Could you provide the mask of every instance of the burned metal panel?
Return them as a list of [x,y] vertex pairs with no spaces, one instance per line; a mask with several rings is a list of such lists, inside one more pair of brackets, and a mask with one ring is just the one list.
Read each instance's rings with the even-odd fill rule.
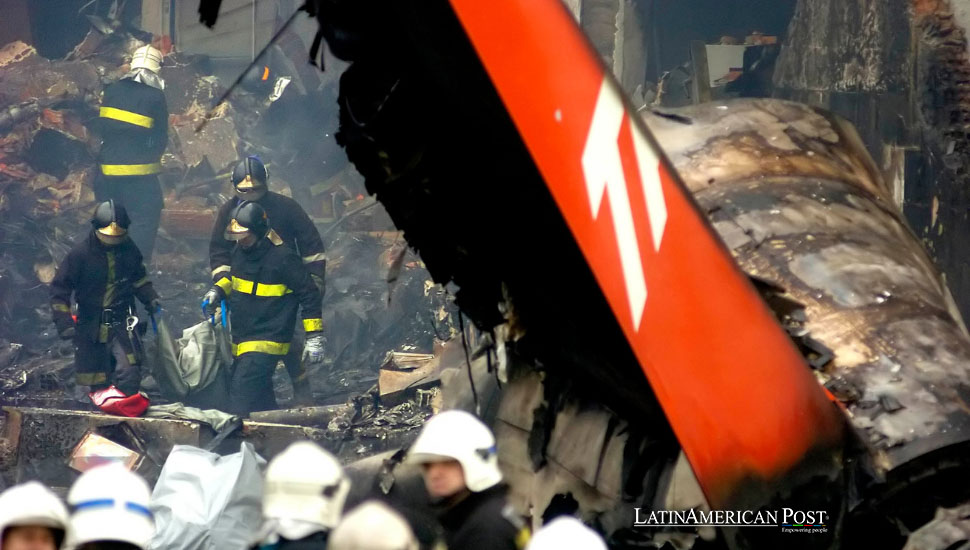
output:
[[755,279],[769,283],[765,295],[793,339],[833,358],[816,362],[816,376],[844,406],[867,451],[874,484],[863,490],[864,497],[896,503],[881,513],[918,516],[917,508],[932,510],[925,499],[938,490],[962,491],[943,481],[970,469],[963,457],[970,437],[970,341],[943,279],[917,237],[910,230],[852,127],[827,112],[777,100],[741,100],[645,115],[648,125],[654,130],[722,238],[742,268]]
[[962,388],[970,383],[970,340],[963,331],[957,314],[948,307],[947,291],[933,264],[892,203],[888,190],[851,132],[842,121],[808,107],[774,100],[755,100],[712,104],[678,111],[675,118],[653,114],[645,117],[664,145],[741,266],[753,276],[770,281],[805,309],[803,320],[786,319],[834,352],[835,359],[818,374],[848,407],[854,422],[874,448],[886,453],[886,469],[907,460],[906,443],[938,439],[941,447],[970,437],[970,420]]
[[970,75],[967,35],[968,13],[964,3],[951,0],[904,0],[845,2],[830,0],[799,0],[775,74],[776,96],[829,108],[856,124],[870,152],[884,168],[891,169],[889,158],[881,158],[884,151],[897,145],[913,148],[905,160],[903,209],[907,219],[946,277],[957,303],[964,315],[970,314],[970,269],[966,261],[970,248],[964,236],[970,231],[970,219],[965,215],[970,206],[970,191],[964,183],[970,166],[970,142],[965,131],[970,115],[970,93],[965,85]]

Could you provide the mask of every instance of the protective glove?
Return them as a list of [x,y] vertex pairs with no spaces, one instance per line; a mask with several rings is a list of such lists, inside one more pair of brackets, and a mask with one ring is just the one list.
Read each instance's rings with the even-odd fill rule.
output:
[[153,314],[160,312],[162,307],[159,298],[156,297],[151,300],[148,306],[149,312]]
[[324,358],[324,346],[325,340],[322,332],[307,333],[303,354],[303,363],[309,365],[313,365],[322,363]]
[[76,330],[74,326],[70,326],[59,331],[59,337],[64,340],[69,340],[73,339],[76,333]]
[[206,317],[210,318],[214,318],[216,312],[224,296],[222,290],[216,286],[212,286],[203,297],[201,307]]

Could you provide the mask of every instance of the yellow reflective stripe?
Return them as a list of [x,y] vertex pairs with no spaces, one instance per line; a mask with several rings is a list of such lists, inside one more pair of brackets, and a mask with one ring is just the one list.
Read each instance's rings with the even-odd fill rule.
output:
[[146,274],[146,276],[139,280],[134,283],[133,286],[136,289],[141,287],[150,282],[148,277]]
[[286,355],[290,347],[290,343],[281,343],[269,341],[249,341],[236,344],[232,344],[232,351],[233,355],[238,356],[247,353],[253,352],[264,353],[274,355]]
[[260,283],[256,286],[256,290],[255,294],[258,296],[269,297],[282,296],[286,294],[292,293],[285,284],[264,284]]
[[155,174],[161,172],[161,164],[158,162],[155,163],[143,164],[110,165],[104,164],[100,165],[103,175],[114,176],[143,175]]
[[90,386],[98,384],[102,384],[107,382],[107,375],[103,372],[99,372],[95,373],[76,373],[76,384],[84,386]]
[[315,332],[323,330],[323,322],[321,318],[310,318],[306,319],[303,319],[303,325],[306,332]]
[[116,292],[116,260],[114,252],[108,251],[106,253],[107,271],[107,278],[104,295],[103,294],[102,308],[108,308],[115,304],[114,303]]
[[212,277],[214,277],[219,274],[225,272],[229,272],[232,268],[228,265],[222,265],[212,270]]
[[309,255],[302,258],[304,264],[320,261],[326,260],[326,253],[319,253],[317,254]]
[[154,125],[154,119],[134,112],[110,107],[100,107],[100,118],[108,118],[151,129]]
[[52,310],[60,312],[70,313],[70,308],[67,304],[58,302],[54,302],[52,305]]
[[241,292],[249,294],[252,294],[254,285],[253,281],[243,279],[236,277],[232,277],[232,290]]
[[514,543],[517,549],[521,550],[527,547],[529,543],[531,538],[529,530],[527,527],[522,527],[517,533],[515,537]]
[[216,286],[223,290],[224,293],[228,295],[233,287],[232,283],[230,281],[228,277],[224,277],[215,283],[215,287]]
[[248,294],[254,294],[255,289],[255,296],[268,297],[279,297],[293,292],[284,284],[268,284],[258,283],[237,277],[232,277],[232,290]]

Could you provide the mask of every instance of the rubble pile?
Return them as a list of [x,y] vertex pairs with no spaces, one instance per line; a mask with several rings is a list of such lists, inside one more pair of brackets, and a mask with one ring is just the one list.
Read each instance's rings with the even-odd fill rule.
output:
[[[394,354],[421,354],[440,362],[443,343],[455,342],[457,310],[446,290],[434,284],[420,259],[411,251],[382,206],[366,194],[362,180],[333,141],[336,110],[333,87],[336,80],[300,73],[308,93],[303,102],[319,106],[301,136],[294,131],[283,141],[270,132],[267,113],[273,108],[242,90],[213,112],[199,129],[211,106],[224,91],[207,58],[177,52],[165,38],[152,41],[166,55],[161,74],[170,115],[169,145],[162,159],[165,206],[149,273],[162,298],[168,324],[177,331],[201,321],[199,298],[211,284],[206,250],[217,208],[231,196],[228,171],[241,154],[259,154],[269,166],[271,189],[297,198],[318,225],[329,257],[323,315],[327,334],[326,363],[309,374],[317,405],[339,403],[339,411],[311,423],[277,419],[276,423],[318,429],[349,458],[380,451],[412,437],[433,406],[434,378],[388,392],[381,389],[379,369]],[[152,39],[135,30],[94,24],[83,40],[64,59],[48,60],[22,41],[0,47],[0,402],[6,406],[87,409],[86,399],[73,385],[73,345],[58,339],[49,317],[48,286],[68,249],[88,232],[97,169],[99,100],[104,87],[127,73],[127,53]],[[281,407],[293,407],[291,382],[281,365],[273,382]],[[155,403],[165,402],[150,375],[142,385]],[[410,367],[393,367],[399,375],[411,372]]]
[[[30,354],[53,346],[53,333],[47,329],[46,284],[52,280],[57,262],[65,255],[73,241],[85,233],[94,197],[93,188],[99,139],[97,132],[98,102],[104,86],[126,74],[125,54],[142,42],[121,30],[104,33],[92,28],[82,42],[63,60],[46,60],[32,46],[17,41],[0,48],[0,239],[3,257],[0,267],[0,294],[5,308],[0,313],[0,333],[25,344]],[[165,88],[174,130],[167,152],[162,160],[164,182],[192,180],[198,172],[204,178],[229,165],[238,155],[229,108],[224,108],[210,124],[189,142],[180,138],[185,127],[194,127],[218,90],[215,78],[205,75],[204,59],[172,52],[169,45],[162,77],[173,84]],[[173,236],[162,230],[162,242]]]

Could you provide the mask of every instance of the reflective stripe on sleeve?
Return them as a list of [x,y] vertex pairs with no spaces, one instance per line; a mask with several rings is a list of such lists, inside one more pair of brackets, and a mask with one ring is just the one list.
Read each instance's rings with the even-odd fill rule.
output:
[[303,319],[303,324],[305,332],[315,332],[323,330],[323,322],[321,318],[310,318],[306,319]]
[[227,265],[222,265],[212,270],[212,277],[215,277],[221,273],[228,272],[231,270],[231,266]]
[[59,302],[55,302],[51,304],[53,310],[59,312],[70,313],[70,308],[67,304]]
[[306,264],[326,260],[327,258],[326,253],[318,253],[302,257],[303,264]]
[[233,288],[233,284],[228,277],[224,277],[215,283],[215,286],[220,287],[227,296]]

